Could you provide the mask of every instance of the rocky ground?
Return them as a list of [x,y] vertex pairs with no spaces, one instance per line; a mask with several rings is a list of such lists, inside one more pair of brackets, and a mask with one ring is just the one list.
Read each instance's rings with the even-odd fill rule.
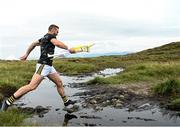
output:
[[[151,108],[154,102],[153,102],[149,92],[150,90],[150,88],[146,85],[148,84],[130,84],[128,85],[115,85],[109,86],[99,85],[95,85],[86,87],[84,88],[88,90],[87,91],[75,94],[74,96],[79,96],[85,101],[82,101],[82,107],[85,108],[92,108],[95,110],[103,110],[103,107],[107,107],[108,106],[116,108],[123,108],[127,107],[130,110],[134,110],[138,108],[148,109]],[[74,87],[80,87],[83,85],[81,84],[73,84]],[[151,103],[152,101],[152,105]]]

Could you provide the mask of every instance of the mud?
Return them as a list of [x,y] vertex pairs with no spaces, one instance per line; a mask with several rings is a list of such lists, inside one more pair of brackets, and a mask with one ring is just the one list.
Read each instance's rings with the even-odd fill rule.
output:
[[[103,107],[107,107],[108,106],[118,109],[127,108],[131,111],[140,108],[143,110],[147,110],[151,108],[153,104],[153,102],[149,104],[142,106],[143,104],[151,101],[153,99],[146,95],[140,94],[136,94],[136,93],[120,87],[121,88],[116,87],[104,86],[97,85],[95,86],[88,86],[87,91],[77,93],[73,96],[80,96],[80,97],[85,100],[82,103],[82,107],[85,108],[92,108],[95,110],[103,110]],[[76,86],[77,88],[77,83]]]
[[51,107],[36,106],[35,108],[29,107],[18,107],[21,105],[17,106],[16,106],[20,112],[25,113],[29,115],[36,115],[40,117],[45,117],[43,116],[51,110]]

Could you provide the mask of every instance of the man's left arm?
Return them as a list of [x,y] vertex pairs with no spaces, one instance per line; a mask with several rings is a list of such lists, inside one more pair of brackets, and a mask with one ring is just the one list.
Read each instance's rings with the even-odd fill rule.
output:
[[40,42],[38,41],[36,41],[32,43],[31,44],[28,48],[25,54],[21,57],[20,56],[20,60],[26,60],[29,55],[33,49],[37,46],[40,46]]

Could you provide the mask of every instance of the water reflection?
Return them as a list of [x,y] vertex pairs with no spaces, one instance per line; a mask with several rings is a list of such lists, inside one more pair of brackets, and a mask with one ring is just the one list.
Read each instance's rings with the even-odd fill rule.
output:
[[63,124],[62,126],[67,127],[70,120],[73,119],[77,119],[78,118],[75,114],[71,114],[67,113],[64,115],[64,119]]
[[160,112],[162,112],[162,117],[165,119],[169,120],[173,120],[175,122],[179,121],[180,117],[180,112],[176,111],[172,111],[162,108],[161,107]]

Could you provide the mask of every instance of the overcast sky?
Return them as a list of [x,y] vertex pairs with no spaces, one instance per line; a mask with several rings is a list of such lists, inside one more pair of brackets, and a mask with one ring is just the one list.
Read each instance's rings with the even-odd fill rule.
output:
[[[174,41],[180,41],[180,0],[0,0],[1,4],[0,5],[0,59],[19,57],[24,53],[31,42],[40,38],[47,32],[47,29],[50,24],[56,24],[60,26],[60,33],[57,38],[71,47],[78,44],[85,44],[89,42],[93,42],[97,44],[92,48],[92,52],[120,52],[127,51],[132,52],[154,47]],[[39,48],[36,48],[32,53],[30,57],[37,57],[39,54]],[[63,50],[56,49],[56,53],[57,53]]]

